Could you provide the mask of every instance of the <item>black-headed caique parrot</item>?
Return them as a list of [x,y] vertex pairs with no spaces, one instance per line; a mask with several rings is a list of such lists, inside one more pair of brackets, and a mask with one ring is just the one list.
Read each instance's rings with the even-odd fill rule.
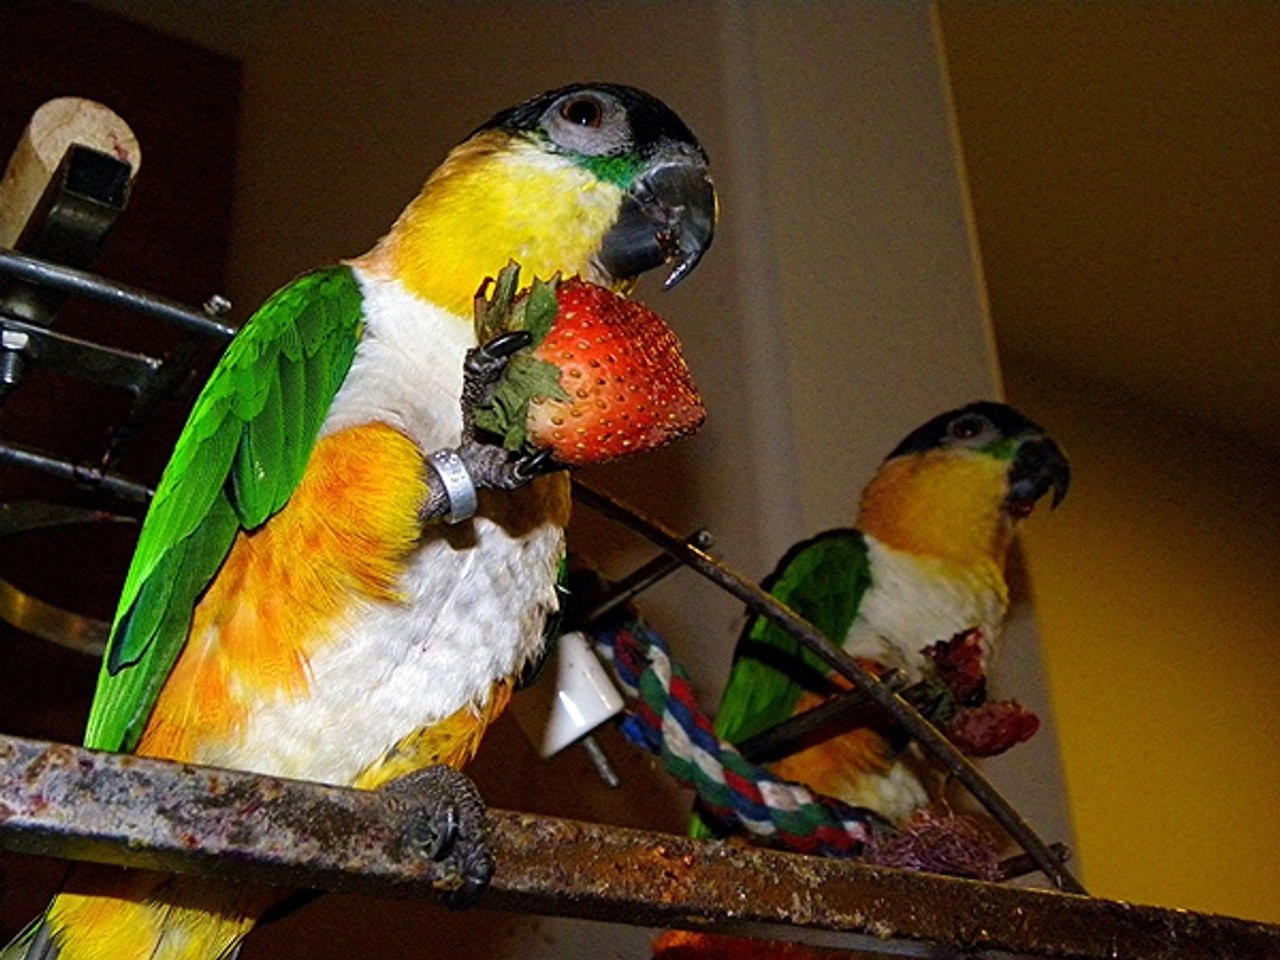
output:
[[[480,284],[514,259],[530,278],[563,273],[618,290],[652,267],[671,266],[668,287],[693,268],[712,239],[717,206],[704,152],[689,128],[664,103],[634,87],[597,83],[560,88],[499,113],[454,149],[375,247],[360,258],[303,276],[273,295],[236,336],[198,399],[155,494],[124,586],[88,723],[86,746],[369,789],[431,764],[463,765],[510,696],[513,680],[542,647],[544,622],[554,608],[570,503],[566,472],[538,474],[537,465],[463,435],[464,360],[476,343],[471,309]],[[140,872],[78,867],[38,923],[0,955],[65,960],[158,960],[229,957],[275,894],[246,886]],[[471,494],[462,469],[480,489],[475,510],[446,502],[455,524],[422,522],[430,505]]]
[[[1051,491],[1055,507],[1066,494],[1070,477],[1068,462],[1056,443],[1038,426],[1005,404],[979,401],[930,419],[894,448],[863,491],[855,527],[830,530],[792,547],[763,586],[878,676],[893,670],[907,684],[921,680],[931,661],[929,651],[961,635],[978,636],[983,659],[1000,632],[1007,606],[1006,556],[1018,524]],[[849,687],[827,667],[762,616],[752,616],[743,630],[715,724],[718,737],[739,745]],[[909,751],[884,728],[855,725],[766,764],[773,773],[854,806],[868,808],[894,824],[902,824],[932,800]],[[799,945],[679,930],[660,936],[653,955],[660,960],[808,960],[837,955]],[[698,838],[715,835],[716,827],[695,813],[690,833]]]
[[[999,635],[1007,605],[1005,558],[1018,524],[1050,490],[1055,507],[1068,490],[1069,465],[1057,445],[1039,427],[1005,404],[978,402],[938,416],[908,435],[888,456],[863,492],[855,527],[830,530],[792,548],[765,584],[769,591],[878,675],[893,669],[904,682],[920,681],[929,661],[928,650],[940,642],[977,629],[984,656]],[[760,616],[745,627],[716,720],[716,733],[729,743],[741,743],[823,700],[843,686],[792,638]],[[768,764],[776,774],[901,823],[930,799],[909,760],[876,728],[857,727]],[[695,833],[705,834],[705,825],[695,821]]]

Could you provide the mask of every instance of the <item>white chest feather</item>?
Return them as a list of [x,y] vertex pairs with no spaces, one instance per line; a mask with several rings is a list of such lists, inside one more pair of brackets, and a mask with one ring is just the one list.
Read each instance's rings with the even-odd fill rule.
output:
[[373,278],[356,269],[365,300],[366,325],[349,374],[336,396],[322,431],[323,435],[350,426],[377,421],[390,424],[414,439],[425,452],[458,444],[462,425],[459,401],[465,352],[475,344],[472,322],[415,297],[396,281]]
[[[406,735],[486,698],[494,681],[512,675],[540,648],[544,616],[556,606],[554,584],[563,548],[563,530],[554,519],[563,513],[568,483],[554,476],[517,495],[523,515],[512,521],[511,499],[497,496],[470,521],[451,528],[436,523],[427,527],[398,584],[402,599],[394,603],[359,602],[343,617],[309,663],[309,688],[306,698],[281,698],[256,708],[241,738],[218,755],[201,757],[204,762],[226,763],[271,774],[346,784]],[[368,323],[350,372],[334,402],[323,432],[376,421],[388,423],[413,438],[424,453],[458,443],[462,423],[458,406],[465,350],[474,343],[469,324],[404,292],[397,283],[363,278]]]
[[982,628],[989,652],[998,635],[1008,602],[998,570],[976,570],[935,558],[919,557],[889,547],[866,535],[873,579],[844,646],[854,656],[865,657],[905,672],[909,680],[919,680],[923,649],[973,627]]

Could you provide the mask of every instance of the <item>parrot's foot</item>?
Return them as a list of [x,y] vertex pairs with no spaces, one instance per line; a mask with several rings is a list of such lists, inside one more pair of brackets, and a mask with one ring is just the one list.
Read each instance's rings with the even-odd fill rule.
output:
[[543,474],[565,468],[556,462],[549,450],[541,450],[529,455],[516,455],[502,446],[476,439],[472,411],[490,404],[493,390],[513,354],[531,344],[531,335],[526,331],[509,331],[467,351],[461,400],[463,427],[461,443],[457,448],[435,451],[427,458],[438,482],[430,483],[428,499],[420,515],[424,522],[443,516],[448,523],[457,523],[474,515],[477,505],[476,491],[480,489],[513,490],[524,486]]
[[464,363],[464,381],[462,395],[463,431],[461,444],[457,451],[478,487],[483,488],[509,490],[524,486],[542,474],[564,469],[564,465],[557,462],[548,448],[527,455],[514,456],[504,447],[476,440],[472,414],[476,408],[489,405],[492,401],[492,394],[512,356],[532,343],[532,335],[526,330],[515,330],[498,335],[481,345],[468,350]]
[[428,496],[419,516],[423,523],[442,517],[449,523],[457,523],[473,517],[478,507],[477,491],[481,489],[513,490],[525,486],[540,475],[565,468],[555,461],[550,450],[541,450],[528,456],[515,456],[503,447],[466,437],[457,448],[438,450],[428,456],[427,463],[434,476],[428,479]]
[[460,458],[466,466],[476,486],[482,489],[514,490],[526,485],[542,474],[564,469],[554,458],[551,450],[543,449],[529,455],[513,457],[505,448],[468,438],[461,444],[457,451]]
[[442,891],[442,902],[453,910],[470,906],[488,886],[494,867],[489,847],[489,827],[484,802],[472,781],[457,770],[444,765],[433,765],[399,778],[383,788],[403,807],[404,841],[423,856],[441,865],[445,869],[435,886]]
[[462,396],[464,423],[470,426],[470,412],[479,406],[486,406],[491,402],[493,391],[512,356],[520,350],[529,347],[533,340],[532,335],[526,330],[514,330],[497,335],[485,343],[467,350],[463,365],[464,378]]

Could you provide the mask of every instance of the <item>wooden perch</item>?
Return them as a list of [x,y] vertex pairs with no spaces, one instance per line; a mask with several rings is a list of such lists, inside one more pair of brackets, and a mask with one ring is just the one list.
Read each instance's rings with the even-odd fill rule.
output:
[[125,121],[104,105],[91,100],[74,97],[65,97],[48,101],[36,110],[12,154],[0,186],[0,247],[13,247],[70,145],[78,144],[100,151],[129,164],[135,177],[140,166],[141,153],[138,141]]

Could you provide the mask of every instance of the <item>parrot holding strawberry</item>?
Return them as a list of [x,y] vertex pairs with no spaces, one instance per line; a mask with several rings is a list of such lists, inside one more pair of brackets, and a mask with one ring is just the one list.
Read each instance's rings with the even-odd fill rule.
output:
[[[1068,460],[1042,429],[1006,404],[979,401],[937,416],[908,435],[888,456],[864,490],[855,528],[833,529],[792,547],[763,586],[876,675],[916,690],[946,686],[959,702],[955,730],[945,730],[965,753],[994,754],[1035,732],[1036,718],[1014,702],[976,704],[985,697],[985,661],[1000,632],[1008,601],[1004,563],[1017,526],[1048,493],[1055,508],[1066,494],[1070,478]],[[879,815],[890,824],[903,826],[932,800],[917,759],[890,727],[855,713],[832,719],[773,756],[765,765],[776,775]],[[757,615],[744,628],[715,723],[716,735],[752,754],[765,745],[767,731],[849,689],[846,683],[784,631]],[[670,931],[658,939],[654,955],[662,960],[734,960],[751,956],[812,960],[820,954],[807,947],[689,931]],[[689,832],[697,838],[724,835],[728,829],[696,813]]]
[[[634,87],[599,83],[560,88],[499,113],[454,149],[372,251],[353,260],[303,276],[274,295],[240,330],[198,399],[155,493],[122,593],[88,723],[85,746],[370,789],[438,763],[460,768],[509,699],[515,678],[542,648],[544,623],[555,610],[570,487],[554,451],[511,450],[474,429],[471,407],[485,405],[528,336],[520,331],[477,344],[472,310],[478,288],[513,260],[531,277],[576,276],[611,297],[649,269],[669,265],[668,288],[690,273],[712,240],[717,207],[705,153],[690,130],[667,105]],[[159,960],[232,957],[258,916],[281,895],[243,885],[80,865],[40,919],[0,956],[66,960]],[[468,884],[483,887],[482,868]]]

